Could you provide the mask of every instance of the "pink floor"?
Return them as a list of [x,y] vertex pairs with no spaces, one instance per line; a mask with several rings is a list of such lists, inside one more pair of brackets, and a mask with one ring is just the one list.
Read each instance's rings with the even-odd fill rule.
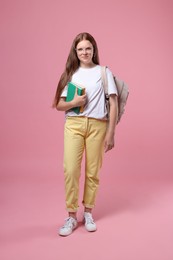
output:
[[82,218],[82,208],[80,208],[78,216],[79,222],[79,226],[71,236],[64,238],[57,235],[58,228],[63,222],[65,216],[64,203],[63,178],[55,169],[46,169],[42,170],[30,167],[27,171],[18,166],[18,171],[15,172],[6,168],[1,178],[1,182],[3,185],[1,189],[1,219],[0,224],[1,228],[0,255],[0,260],[29,260],[38,259],[47,260],[88,259],[113,260],[173,260],[173,251],[172,247],[173,239],[173,180],[169,175],[163,174],[146,174],[141,170],[142,174],[130,173],[110,173],[108,181],[104,166],[101,174],[101,186],[98,194],[97,205],[93,213],[98,227],[98,231],[94,233],[88,233],[84,228],[81,222]]

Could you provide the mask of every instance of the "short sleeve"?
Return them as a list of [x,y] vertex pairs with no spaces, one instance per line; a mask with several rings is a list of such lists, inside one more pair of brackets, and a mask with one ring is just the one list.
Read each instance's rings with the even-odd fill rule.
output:
[[66,85],[61,94],[61,97],[67,97],[67,87]]
[[107,79],[108,85],[108,95],[115,94],[118,96],[118,93],[116,85],[114,79],[113,75],[109,68],[106,68]]

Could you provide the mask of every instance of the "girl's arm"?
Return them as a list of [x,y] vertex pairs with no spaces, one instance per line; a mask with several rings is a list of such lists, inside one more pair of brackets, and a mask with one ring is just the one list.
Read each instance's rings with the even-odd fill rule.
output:
[[86,94],[85,94],[81,96],[80,97],[77,93],[77,89],[76,88],[76,92],[73,100],[68,102],[65,101],[65,97],[61,97],[58,104],[56,108],[58,109],[56,110],[62,111],[66,111],[74,107],[79,107],[85,105],[86,101]]
[[117,97],[114,93],[114,95],[110,95],[109,100],[110,106],[110,110],[109,121],[106,135],[105,142],[105,152],[109,151],[110,150],[114,147],[114,138],[115,130],[118,118],[118,108]]

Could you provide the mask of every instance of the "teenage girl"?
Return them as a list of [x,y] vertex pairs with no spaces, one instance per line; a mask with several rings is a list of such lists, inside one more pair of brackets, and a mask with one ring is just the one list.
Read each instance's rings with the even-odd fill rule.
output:
[[[111,71],[107,68],[106,70],[108,82],[108,90],[110,105],[110,110],[109,121],[107,118],[107,112],[105,104],[105,97],[104,90],[101,79],[101,67],[99,64],[98,48],[95,39],[88,33],[80,33],[75,37],[67,60],[65,69],[59,81],[54,100],[53,107],[60,111],[65,111],[66,120],[64,130],[64,168],[65,184],[66,206],[68,213],[68,218],[65,220],[65,224],[59,229],[59,235],[64,236],[70,235],[77,226],[77,218],[79,187],[79,180],[81,172],[81,163],[83,154],[85,150],[85,182],[83,195],[84,217],[85,229],[90,232],[95,231],[97,228],[92,216],[92,210],[95,205],[96,194],[99,184],[99,171],[102,164],[103,151],[107,152],[114,147],[114,134],[117,121],[117,89]],[[67,90],[67,83],[70,81],[76,83],[85,87],[85,95],[79,96],[76,91],[73,101],[66,102]],[[84,112],[77,114],[71,109],[74,107],[79,107],[84,105]]]

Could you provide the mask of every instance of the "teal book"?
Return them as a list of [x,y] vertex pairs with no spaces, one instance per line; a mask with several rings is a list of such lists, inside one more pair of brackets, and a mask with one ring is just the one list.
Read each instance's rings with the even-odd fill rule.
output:
[[[72,82],[68,82],[67,87],[67,93],[66,102],[72,101],[76,92],[76,87],[77,89],[77,94],[81,96],[81,95],[85,94],[85,88],[81,86],[80,86],[77,84]],[[81,113],[82,111],[83,113],[84,107],[82,106],[80,107],[75,107],[70,110],[74,111],[77,114]]]

